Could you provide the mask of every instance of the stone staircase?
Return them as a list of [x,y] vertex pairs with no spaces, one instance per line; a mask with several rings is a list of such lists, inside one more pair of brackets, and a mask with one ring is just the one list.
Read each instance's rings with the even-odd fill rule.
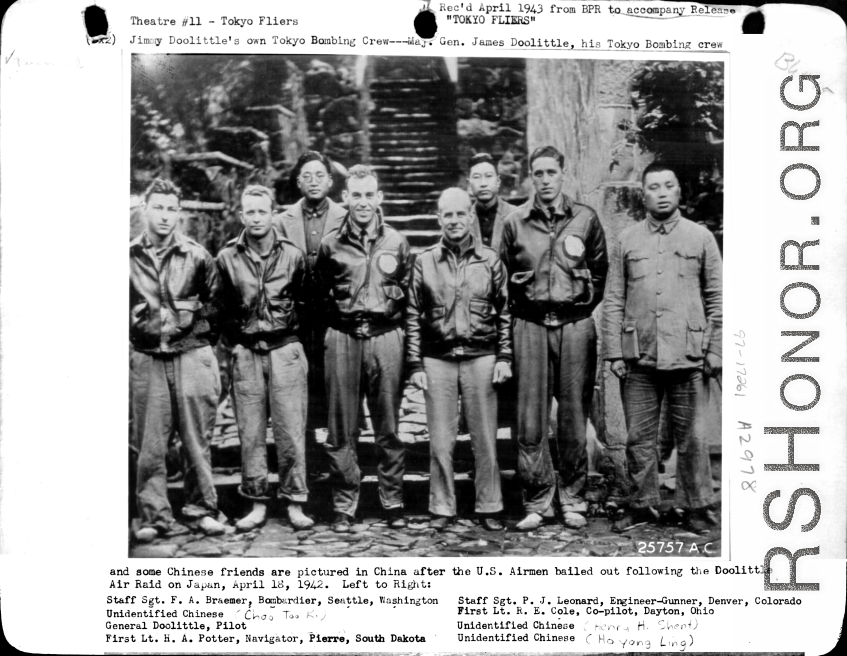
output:
[[456,184],[459,179],[456,146],[455,89],[449,80],[414,77],[388,79],[378,78],[371,82],[369,90],[373,105],[369,120],[371,166],[377,171],[385,198],[383,206],[388,223],[404,233],[415,252],[436,242],[440,235],[436,214],[438,197],[443,189]]

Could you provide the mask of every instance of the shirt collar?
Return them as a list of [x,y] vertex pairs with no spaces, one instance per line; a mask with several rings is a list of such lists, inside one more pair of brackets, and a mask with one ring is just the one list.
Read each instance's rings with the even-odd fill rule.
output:
[[477,201],[475,209],[478,217],[491,220],[489,219],[495,218],[498,210],[499,199],[495,196],[494,202],[490,207],[486,207],[481,203]]
[[677,225],[681,216],[679,209],[677,209],[671,217],[662,221],[658,221],[648,214],[647,219],[648,227],[651,232],[662,232],[665,234],[669,234]]
[[[246,241],[246,230],[242,229],[236,240],[236,246],[241,252],[249,248],[249,247]],[[274,235],[274,246],[276,246],[279,242],[283,241],[283,238],[276,229],[277,228],[272,227],[272,231]]]
[[[188,246],[186,237],[177,230],[175,230],[172,234],[173,239],[171,245],[166,249],[177,248],[183,252],[187,252],[187,246]],[[149,238],[148,234],[145,230],[133,243],[133,245],[138,246],[145,250],[151,249],[156,250],[152,242]]]
[[304,200],[302,208],[303,210],[303,214],[308,218],[313,218],[321,216],[325,214],[329,207],[329,201],[327,196],[315,207],[313,208]]
[[556,217],[564,217],[572,215],[573,201],[565,194],[561,191],[552,204],[548,207],[542,205],[537,195],[536,196],[533,205],[533,210],[546,218],[549,218],[549,208],[553,209],[553,212]]
[[[469,232],[467,236],[467,243],[460,253],[460,257],[463,258],[471,252],[478,258],[483,258],[482,245],[477,242],[472,233]],[[439,243],[440,245],[441,259],[443,260],[449,251],[454,250],[444,237],[442,236]]]
[[[344,224],[342,229],[342,233],[346,234],[347,238],[360,241],[361,230],[352,218],[348,210],[348,212],[344,220]],[[377,207],[376,214],[376,220],[371,223],[367,229],[367,235],[371,240],[383,234],[384,220],[382,214],[381,209]]]

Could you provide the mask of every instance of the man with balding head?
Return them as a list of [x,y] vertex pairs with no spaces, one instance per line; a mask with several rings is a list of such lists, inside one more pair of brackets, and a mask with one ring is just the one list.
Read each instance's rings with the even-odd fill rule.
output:
[[452,457],[458,430],[458,399],[461,394],[469,428],[475,457],[476,511],[485,530],[500,530],[504,527],[497,515],[503,508],[499,469],[496,456],[497,396],[494,386],[511,378],[512,348],[508,307],[506,270],[496,251],[486,247],[471,233],[472,210],[470,196],[460,188],[444,190],[438,202],[439,220],[443,233],[441,241],[418,255],[413,268],[406,322],[407,338],[407,358],[413,384],[424,391],[431,450],[430,503],[431,527],[442,530],[455,520],[456,512]]

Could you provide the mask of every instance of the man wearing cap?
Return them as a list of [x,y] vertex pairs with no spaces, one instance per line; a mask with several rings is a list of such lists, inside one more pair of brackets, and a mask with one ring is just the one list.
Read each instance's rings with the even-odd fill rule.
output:
[[316,272],[328,310],[329,324],[325,340],[325,370],[329,411],[327,451],[329,458],[335,519],[332,528],[337,532],[348,532],[357,508],[361,479],[356,452],[359,435],[359,415],[362,397],[366,397],[374,430],[378,463],[379,495],[390,528],[400,528],[406,525],[403,515],[403,478],[405,467],[405,448],[398,435],[404,341],[403,327],[410,270],[410,248],[404,236],[384,223],[380,208],[383,196],[374,171],[358,164],[349,170],[343,197],[350,209],[340,228],[325,236],[318,251]]
[[[506,218],[500,251],[510,276],[509,293],[514,321],[514,342],[518,396],[517,438],[526,517],[515,527],[523,532],[536,529],[545,519],[553,516],[553,504],[557,491],[566,526],[576,528],[585,525],[586,504],[583,495],[587,477],[586,429],[595,380],[597,351],[595,326],[591,314],[602,298],[608,264],[604,231],[594,210],[574,201],[562,192],[564,156],[552,146],[544,146],[530,154],[530,172],[536,195]],[[554,395],[558,401],[557,432],[558,461],[554,468],[548,442],[548,402]]]
[[678,447],[675,496],[677,506],[687,511],[686,521],[693,532],[707,533],[716,521],[707,508],[714,500],[704,416],[708,406],[708,377],[720,375],[722,364],[722,262],[716,240],[709,230],[683,217],[679,211],[680,187],[674,170],[659,162],[648,165],[643,174],[643,195],[648,218],[623,230],[612,257],[603,316],[604,358],[611,362],[611,370],[621,381],[622,397],[627,427],[627,466],[631,487],[629,509],[612,527],[620,532],[639,523],[656,521],[659,494],[657,445],[662,398],[667,397],[669,427]]
[[253,501],[252,511],[236,523],[236,530],[249,531],[265,523],[270,494],[268,476],[266,436],[269,412],[275,445],[279,477],[278,497],[286,501],[289,521],[296,530],[308,529],[315,523],[303,513],[302,506],[307,500],[305,445],[308,364],[299,337],[299,322],[304,300],[306,266],[303,252],[273,229],[273,194],[267,187],[252,185],[245,188],[241,198],[243,231],[223,248],[216,258],[221,280],[219,303],[223,330],[233,348],[232,394],[241,445],[242,477],[239,494]]
[[214,428],[220,388],[218,364],[212,348],[216,335],[212,302],[217,292],[219,282],[214,260],[204,248],[176,230],[179,217],[180,191],[171,181],[155,179],[145,192],[144,215],[145,230],[130,243],[130,315],[132,420],[133,443],[138,452],[136,495],[141,525],[134,535],[139,542],[150,542],[160,535],[172,535],[187,532],[186,528],[175,522],[167,494],[166,456],[169,444],[175,433],[179,434],[185,472],[183,517],[199,521],[198,526],[207,536],[224,533],[224,525],[218,520],[217,497],[212,474],[209,444]]
[[307,426],[307,448],[314,454],[315,429],[326,426],[327,411],[324,372],[324,339],[327,325],[319,291],[314,278],[314,267],[320,243],[324,236],[339,227],[347,211],[328,197],[332,184],[332,166],[328,158],[316,151],[307,151],[298,159],[293,172],[302,197],[299,201],[275,217],[274,225],[278,233],[292,242],[305,253],[306,272],[303,294],[310,301],[303,306],[300,321],[300,335],[309,365],[308,387],[309,403]]
[[498,197],[500,185],[500,179],[496,163],[489,153],[479,153],[470,158],[468,176],[469,190],[473,198],[471,232],[476,240],[484,245],[499,251],[502,233],[502,229],[506,216],[516,208]]
[[439,220],[443,234],[441,241],[420,254],[415,261],[409,295],[407,318],[407,351],[412,383],[424,391],[430,440],[430,499],[431,527],[441,531],[456,519],[456,506],[452,458],[458,431],[458,402],[460,393],[470,433],[475,462],[476,511],[484,529],[500,530],[504,527],[497,515],[503,506],[496,446],[497,420],[497,397],[495,386],[511,378],[511,321],[508,310],[506,270],[497,252],[482,245],[469,230],[472,217],[470,196],[463,189],[451,188],[442,193],[438,202]]

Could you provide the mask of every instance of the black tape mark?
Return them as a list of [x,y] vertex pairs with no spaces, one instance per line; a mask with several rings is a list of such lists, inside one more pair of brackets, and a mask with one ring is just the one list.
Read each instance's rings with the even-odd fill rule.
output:
[[92,4],[86,8],[84,12],[84,19],[88,37],[93,40],[103,38],[108,38],[109,30],[108,20],[104,9]]
[[754,10],[745,16],[742,25],[742,32],[745,34],[764,34],[765,21],[763,13],[758,10]]
[[427,2],[427,7],[419,12],[414,19],[414,29],[418,36],[423,39],[432,39],[437,31],[437,25],[435,13],[429,9],[429,2]]

